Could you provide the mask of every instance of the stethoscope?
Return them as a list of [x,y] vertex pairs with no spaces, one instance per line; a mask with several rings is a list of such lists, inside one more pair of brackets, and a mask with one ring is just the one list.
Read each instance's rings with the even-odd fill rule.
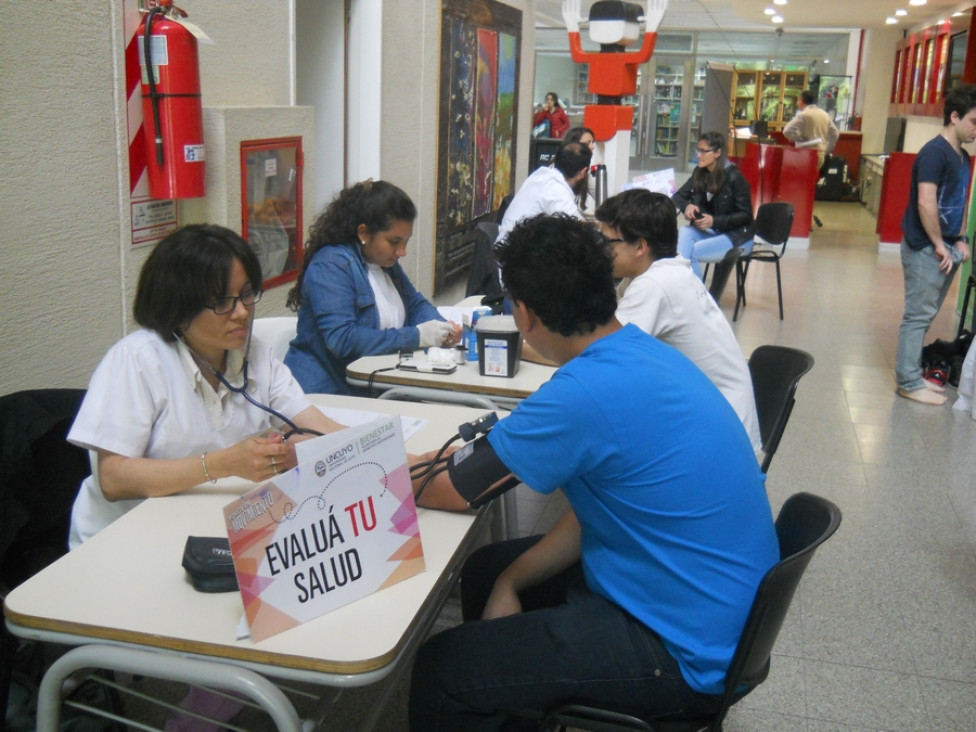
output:
[[242,372],[242,385],[238,387],[233,386],[220,371],[215,368],[201,355],[194,350],[179,333],[174,333],[175,337],[184,345],[194,358],[195,362],[209,370],[226,389],[232,393],[242,395],[246,401],[275,417],[290,428],[288,432],[284,434],[284,440],[296,435],[303,435],[322,436],[320,432],[300,427],[291,420],[273,408],[258,401],[247,392],[249,362],[248,358],[251,339],[251,331],[249,330],[247,341],[245,345]]

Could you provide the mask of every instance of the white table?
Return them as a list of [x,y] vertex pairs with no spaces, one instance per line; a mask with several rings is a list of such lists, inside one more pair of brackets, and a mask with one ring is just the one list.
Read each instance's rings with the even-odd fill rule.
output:
[[393,390],[394,395],[445,403],[459,403],[475,406],[512,409],[523,399],[532,394],[554,374],[555,367],[522,360],[515,377],[481,376],[477,361],[461,363],[453,374],[439,374],[395,369],[399,356],[395,354],[386,355],[361,357],[346,367],[347,381],[352,386],[367,388],[372,375],[372,389],[383,392],[382,396],[387,396],[386,391]]
[[[205,594],[192,589],[180,562],[187,535],[224,536],[222,507],[251,484],[238,480],[203,485],[177,496],[149,499],[55,563],[11,592],[3,605],[9,630],[20,637],[79,646],[54,664],[44,680],[39,701],[38,730],[57,730],[62,680],[79,668],[109,668],[153,677],[208,684],[243,694],[266,709],[280,729],[302,729],[294,706],[265,675],[333,686],[359,686],[379,681],[410,660],[438,614],[465,557],[481,538],[481,528],[487,524],[487,512],[454,513],[417,509],[427,571],[259,643],[236,639],[235,631],[244,609],[238,593]],[[429,421],[406,445],[411,452],[437,449],[462,423],[482,415],[485,410],[332,396],[316,396],[315,403],[372,412],[402,413]],[[381,704],[368,725],[383,711]]]

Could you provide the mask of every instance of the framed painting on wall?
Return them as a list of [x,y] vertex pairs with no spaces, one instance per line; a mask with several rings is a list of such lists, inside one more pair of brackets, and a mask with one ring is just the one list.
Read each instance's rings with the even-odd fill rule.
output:
[[480,221],[492,219],[504,197],[514,192],[514,165],[517,137],[516,119],[522,11],[493,0],[443,0],[442,12],[440,100],[438,130],[438,189],[436,203],[435,294],[466,275],[474,250],[476,224]]

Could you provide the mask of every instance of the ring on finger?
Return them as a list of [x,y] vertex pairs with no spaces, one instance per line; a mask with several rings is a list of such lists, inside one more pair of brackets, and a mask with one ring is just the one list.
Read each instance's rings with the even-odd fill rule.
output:
[[272,466],[273,473],[277,474],[277,465],[276,458],[272,455],[271,462],[271,468]]

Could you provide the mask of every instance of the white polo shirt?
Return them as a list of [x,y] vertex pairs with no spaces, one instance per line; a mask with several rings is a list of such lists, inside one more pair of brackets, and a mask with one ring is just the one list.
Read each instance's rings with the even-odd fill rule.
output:
[[[67,440],[91,451],[102,450],[129,457],[168,459],[184,458],[227,447],[281,422],[222,385],[215,391],[207,382],[183,343],[167,343],[154,331],[140,329],[123,338],[110,349],[93,374],[87,393]],[[248,393],[258,401],[292,419],[311,404],[285,365],[274,357],[269,345],[252,338],[248,361]],[[73,549],[142,501],[138,499],[111,502],[105,499],[98,483],[96,453],[90,453],[93,474],[83,482],[73,507],[68,547]],[[235,388],[243,385],[241,350],[228,353],[227,379]]]

